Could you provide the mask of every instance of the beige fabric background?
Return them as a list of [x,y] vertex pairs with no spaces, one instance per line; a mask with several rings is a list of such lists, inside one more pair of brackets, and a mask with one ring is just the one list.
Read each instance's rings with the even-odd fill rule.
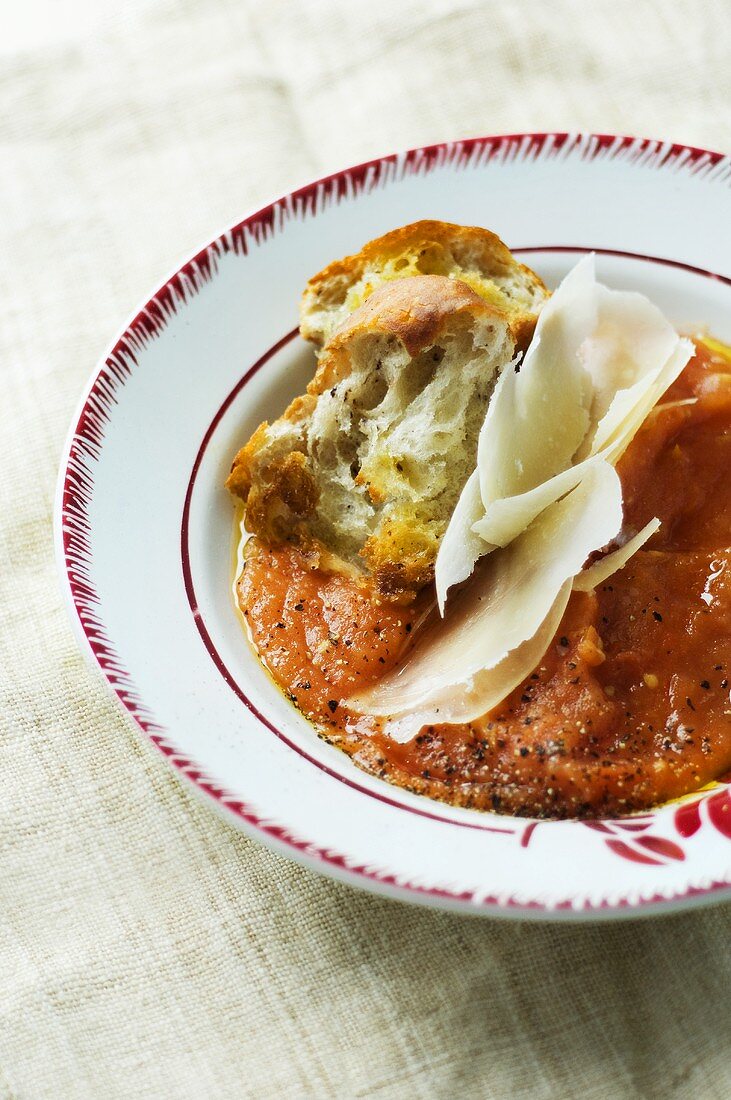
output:
[[133,306],[186,253],[251,206],[314,175],[397,147],[482,132],[550,128],[614,129],[731,150],[731,15],[727,0],[577,0],[477,2],[466,0],[269,1],[157,0],[104,5],[90,0],[23,0],[6,11],[0,45],[0,422],[2,437],[0,564],[0,1096],[4,1098],[413,1097],[545,1098],[728,1097],[731,1093],[729,907],[616,926],[540,927],[459,918],[376,899],[314,876],[234,833],[186,790],[119,711],[77,653],[59,596],[51,553],[51,511],[58,458],[73,407],[99,352]]

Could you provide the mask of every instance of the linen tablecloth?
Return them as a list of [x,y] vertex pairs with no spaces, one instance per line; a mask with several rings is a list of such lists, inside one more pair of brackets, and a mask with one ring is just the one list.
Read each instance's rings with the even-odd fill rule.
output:
[[594,0],[471,2],[464,0],[370,0],[366,3],[217,0],[160,0],[114,5],[84,0],[25,0],[5,13],[0,51],[0,422],[2,429],[0,568],[0,1096],[10,1098],[431,1097],[542,1098],[728,1097],[731,1093],[729,908],[719,907],[651,921],[577,927],[524,925],[452,916],[375,898],[318,877],[235,833],[184,787],[118,708],[77,651],[59,594],[51,549],[51,513],[59,453],[79,393],[103,347],[137,303],[186,254],[250,207],[315,175],[404,146],[480,133],[534,129],[588,129],[634,133],[731,150],[731,21],[727,0]]

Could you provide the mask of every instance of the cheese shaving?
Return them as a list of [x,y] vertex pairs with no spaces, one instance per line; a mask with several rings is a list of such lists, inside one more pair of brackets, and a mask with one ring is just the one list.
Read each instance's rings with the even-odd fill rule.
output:
[[593,395],[588,376],[578,355],[579,350],[597,327],[597,307],[593,274],[593,256],[589,256],[572,270],[542,309],[531,344],[521,364],[511,364],[504,369],[493,393],[479,438],[477,463],[482,497],[486,509],[492,501],[525,492],[568,466],[585,438],[590,425],[590,411]]
[[477,673],[446,700],[437,700],[429,706],[388,720],[384,725],[384,730],[391,739],[400,743],[406,743],[419,733],[420,729],[436,721],[449,723],[468,722],[498,706],[539,664],[559,626],[571,593],[570,579],[561,588],[549,612],[534,635],[506,656],[495,668]]
[[443,562],[449,562],[450,572],[448,573],[437,565],[435,572],[436,588],[438,605],[442,614],[447,593],[447,584],[458,583],[455,581],[448,581],[448,577],[458,577],[461,581],[472,573],[476,561],[489,549],[483,539],[473,531],[473,525],[485,514],[480,491],[479,474],[477,468],[468,479],[460,496],[442,541],[439,552]]
[[658,309],[640,294],[610,290],[596,283],[593,254],[582,259],[563,281],[541,313],[532,342],[519,369],[513,364],[504,370],[493,394],[479,438],[477,467],[482,505],[482,515],[471,484],[469,509],[455,509],[436,560],[436,577],[439,605],[442,612],[448,589],[469,577],[479,557],[517,537],[546,508],[580,483],[595,455],[615,464],[657,401],[682,371],[694,350],[691,341],[680,339]]
[[[516,540],[484,557],[469,586],[456,595],[442,621],[436,615],[401,666],[347,702],[350,707],[360,712],[400,719],[409,714],[411,721],[391,727],[399,737],[411,736],[422,724],[472,720],[490,709],[534,668],[550,639],[549,626],[555,631],[566,604],[573,579],[590,553],[616,538],[622,523],[621,485],[613,466],[595,457],[578,487],[541,514]],[[536,645],[523,645],[535,639]]]
[[574,578],[573,587],[575,591],[589,592],[600,585],[612,575],[624,567],[630,559],[648,540],[661,527],[661,522],[658,518],[654,518],[632,538],[627,541],[623,546],[599,559],[583,570]]

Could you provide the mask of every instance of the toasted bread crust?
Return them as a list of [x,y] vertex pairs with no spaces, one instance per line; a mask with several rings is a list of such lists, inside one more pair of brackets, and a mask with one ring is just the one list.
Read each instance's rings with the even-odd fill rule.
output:
[[504,242],[495,234],[481,227],[466,226],[434,220],[422,220],[396,229],[367,243],[359,252],[332,262],[308,281],[304,295],[315,295],[339,276],[359,277],[373,260],[396,258],[404,253],[416,251],[435,243],[444,246],[457,255],[468,249],[473,252],[486,270],[506,273],[518,268],[530,283],[545,291],[545,286],[533,271],[516,261]]
[[[415,276],[387,283],[375,291],[324,348],[306,394],[296,398],[272,427],[265,421],[235,457],[226,486],[246,503],[246,528],[268,545],[277,546],[286,541],[313,550],[318,548],[307,522],[317,511],[319,492],[304,450],[306,421],[316,407],[318,397],[349,376],[352,366],[349,356],[354,341],[374,334],[401,344],[412,358],[439,343],[441,335],[464,314],[466,323],[485,322],[505,326],[505,316],[459,280],[438,276]],[[439,538],[415,516],[392,516],[361,548],[360,555],[377,588],[388,599],[406,604],[432,579]],[[272,429],[285,424],[294,426],[293,439],[304,448],[274,456],[265,454]],[[374,504],[384,503],[378,484],[364,483],[358,474],[353,481],[365,488]]]
[[[306,529],[303,521],[313,514],[318,500],[318,488],[308,467],[306,454],[296,449],[262,466],[258,460],[268,441],[269,422],[265,421],[259,425],[246,444],[235,455],[225,487],[246,504],[246,529],[260,536],[266,544],[275,546],[293,538],[300,541],[304,538]],[[295,423],[305,419],[315,405],[314,399],[305,395],[294,399],[280,419]]]
[[[368,243],[359,253],[331,263],[308,282],[301,304],[301,333],[319,348],[317,367],[304,395],[296,398],[274,424],[262,423],[234,459],[226,487],[244,501],[246,528],[268,546],[290,541],[330,568],[362,569],[385,598],[406,604],[433,578],[434,563],[449,512],[448,491],[464,479],[464,439],[475,440],[474,413],[467,437],[459,434],[466,408],[484,408],[496,367],[529,344],[541,305],[549,294],[540,278],[514,258],[498,236],[482,228],[421,220]],[[439,442],[431,449],[407,443],[409,427],[394,451],[387,444],[400,415],[406,418],[415,391],[401,390],[401,377],[440,396],[423,426],[425,440],[443,410],[444,423],[459,424],[454,445]],[[475,373],[471,339],[486,341],[485,347],[501,349],[482,383]],[[357,433],[374,408],[383,409],[377,436]],[[395,405],[381,404],[390,385],[395,387]],[[445,396],[462,390],[462,378],[466,386],[462,405]],[[443,431],[434,440],[452,439]]]
[[412,356],[434,343],[446,323],[456,315],[465,311],[497,314],[496,310],[490,307],[465,283],[436,275],[429,275],[395,280],[378,288],[338,331],[330,346],[335,347],[346,342],[353,333],[376,331],[392,335],[400,340]]
[[337,383],[348,370],[347,348],[354,337],[377,333],[398,340],[412,357],[439,341],[439,336],[457,315],[467,313],[476,316],[503,318],[502,313],[479,297],[470,287],[458,280],[431,275],[394,280],[378,288],[348,319],[323,349],[315,376],[308,386],[308,395],[319,395]]
[[[344,301],[350,289],[362,279],[369,269],[377,269],[391,262],[416,263],[424,266],[423,274],[448,274],[438,269],[450,264],[450,275],[459,278],[459,268],[479,270],[489,284],[490,278],[519,280],[527,302],[517,302],[494,285],[490,288],[490,299],[510,315],[512,329],[519,347],[527,346],[535,326],[537,310],[549,293],[542,281],[532,270],[515,260],[507,247],[498,236],[486,229],[431,220],[424,220],[401,227],[367,243],[361,251],[331,263],[307,283],[301,302],[301,334],[320,346],[323,342],[323,334],[315,319],[316,311],[329,306],[335,307]],[[481,297],[487,296],[487,285]]]
[[391,601],[406,604],[412,602],[418,592],[434,579],[434,564],[438,549],[438,540],[427,531],[413,527],[404,521],[391,521],[376,535],[371,536],[365,543],[361,554],[379,592]]

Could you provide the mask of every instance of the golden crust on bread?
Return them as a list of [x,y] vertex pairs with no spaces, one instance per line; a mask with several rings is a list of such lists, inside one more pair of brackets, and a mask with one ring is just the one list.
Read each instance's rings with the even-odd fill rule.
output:
[[475,462],[477,439],[498,369],[512,358],[516,345],[506,316],[459,280],[428,274],[392,281],[373,292],[321,351],[316,372],[304,396],[296,398],[277,422],[261,424],[235,458],[226,486],[245,501],[247,529],[271,546],[289,540],[310,550],[320,545],[349,563],[361,562],[384,597],[408,602],[431,578],[440,540],[463,485]]
[[439,547],[439,537],[425,526],[410,522],[408,516],[403,514],[396,518],[390,518],[383,522],[378,531],[366,540],[361,553],[376,586],[380,593],[390,601],[409,603],[420,590],[434,580],[434,565]]
[[387,283],[378,288],[341,326],[320,354],[317,371],[306,392],[311,395],[320,394],[334,385],[347,368],[349,347],[355,337],[377,333],[399,340],[412,358],[426,348],[435,344],[444,328],[461,314],[502,316],[463,282],[439,276],[416,276]]
[[516,260],[499,237],[487,230],[437,221],[424,220],[394,230],[366,244],[360,252],[331,263],[308,282],[301,301],[301,334],[321,347],[353,312],[380,286],[393,280],[424,275],[439,275],[461,280],[481,297],[507,314],[518,347],[528,346],[541,304],[549,295],[539,276]]

